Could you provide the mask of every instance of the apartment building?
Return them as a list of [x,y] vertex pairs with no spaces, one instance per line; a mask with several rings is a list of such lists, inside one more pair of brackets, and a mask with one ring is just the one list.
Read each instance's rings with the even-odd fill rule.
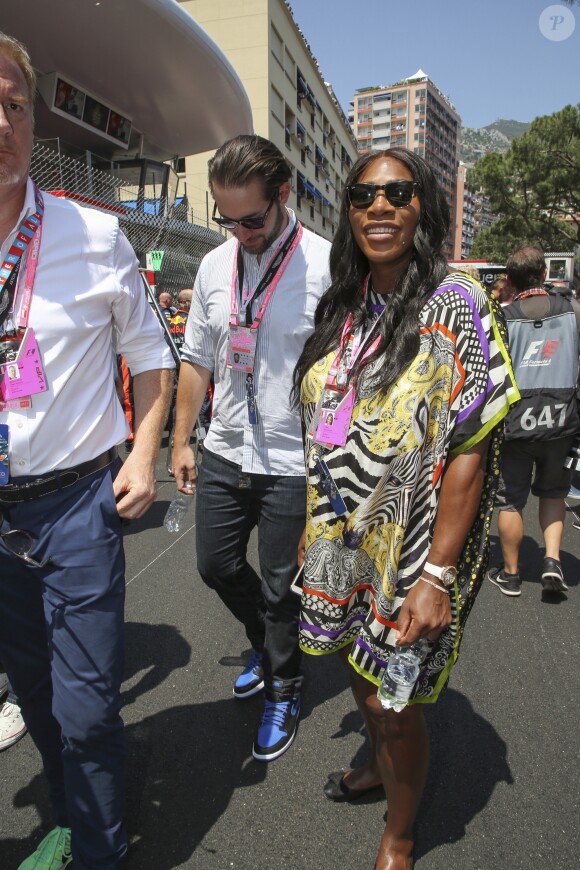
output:
[[485,195],[482,188],[474,192],[474,237],[482,230],[491,227],[497,216],[492,213],[490,199]]
[[457,192],[457,218],[455,228],[455,234],[453,258],[457,260],[468,259],[475,234],[475,218],[476,196],[475,192],[467,182],[467,165],[460,163],[458,169]]
[[451,230],[448,240],[448,253],[453,256],[457,210],[457,179],[459,140],[461,119],[454,106],[429,78],[421,68],[414,75],[400,80],[393,85],[368,87],[357,90],[351,103],[351,122],[361,153],[397,146],[404,146],[424,157],[431,166],[449,202],[452,217]]
[[[347,119],[330,86],[324,79],[306,39],[295,21],[290,6],[282,0],[184,0],[181,5],[213,39],[236,71],[248,95],[252,109],[255,133],[273,141],[287,158],[293,169],[293,190],[289,203],[304,226],[329,239],[334,235],[340,198],[346,176],[357,155],[357,144]],[[185,183],[188,201],[196,213],[205,213],[209,226],[213,205],[207,184],[207,162],[213,151],[193,156],[185,156],[178,165]]]

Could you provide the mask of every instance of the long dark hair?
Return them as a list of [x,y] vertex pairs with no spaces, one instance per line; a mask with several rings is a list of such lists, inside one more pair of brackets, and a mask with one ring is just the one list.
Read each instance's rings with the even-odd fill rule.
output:
[[387,150],[371,152],[362,156],[353,166],[346,180],[341,202],[337,229],[330,252],[331,285],[319,301],[315,315],[315,331],[306,342],[294,372],[292,397],[297,402],[302,380],[311,367],[337,346],[349,312],[353,314],[355,327],[366,318],[366,310],[361,291],[362,283],[369,270],[369,263],[354,239],[349,220],[349,204],[345,188],[358,179],[369,164],[378,159],[386,157],[398,160],[408,168],[419,187],[420,215],[414,236],[411,260],[406,269],[399,277],[392,293],[385,297],[386,308],[378,329],[381,339],[376,351],[358,366],[353,382],[358,383],[362,370],[388,349],[384,363],[373,386],[377,390],[386,390],[417,354],[419,346],[419,313],[426,297],[434,291],[447,273],[447,261],[442,248],[449,229],[450,218],[448,204],[432,170],[425,160],[406,148],[395,147]]

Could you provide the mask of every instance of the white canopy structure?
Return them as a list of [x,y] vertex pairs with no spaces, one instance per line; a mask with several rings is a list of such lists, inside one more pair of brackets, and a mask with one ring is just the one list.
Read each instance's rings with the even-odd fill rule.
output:
[[117,123],[126,119],[127,141],[123,144],[124,154],[161,160],[216,148],[233,135],[252,132],[252,113],[246,92],[237,75],[222,52],[205,32],[175,0],[29,0],[19,3],[9,0],[0,0],[1,28],[27,45],[38,76],[41,95],[36,106],[36,135],[38,139],[61,138],[74,145],[102,154],[120,153],[119,144],[104,135],[106,128],[97,129],[55,110],[54,105],[56,84],[60,78],[74,86],[107,111],[113,112]]

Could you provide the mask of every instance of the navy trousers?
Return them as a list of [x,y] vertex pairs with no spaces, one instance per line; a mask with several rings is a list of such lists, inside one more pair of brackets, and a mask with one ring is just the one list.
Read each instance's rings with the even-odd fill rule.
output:
[[113,465],[55,494],[7,508],[0,505],[4,517],[1,532],[18,528],[27,530],[39,541],[30,555],[38,561],[50,558],[50,564],[40,570],[11,555],[0,538],[0,656],[19,701],[27,727],[42,756],[55,816],[55,824],[72,828],[72,848],[75,870],[115,869],[128,848],[123,824],[126,751],[120,709],[120,689],[123,671],[124,559],[120,524],[111,482],[119,465]]
[[[297,548],[300,536],[305,527],[306,505],[306,485],[304,476],[279,476],[243,473],[238,466],[205,449],[200,469],[196,501],[196,541],[198,570],[204,582],[216,591],[230,612],[244,625],[247,636],[253,648],[265,652],[263,661],[266,695],[272,694],[270,687],[273,679],[301,683],[298,637],[299,596],[288,590],[297,569]],[[246,554],[250,532],[257,526],[261,578],[247,561]]]

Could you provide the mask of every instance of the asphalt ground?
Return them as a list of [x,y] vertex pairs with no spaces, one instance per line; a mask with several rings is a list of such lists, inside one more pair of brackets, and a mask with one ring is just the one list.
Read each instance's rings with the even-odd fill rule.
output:
[[[232,697],[232,685],[248,645],[242,630],[200,580],[195,569],[195,521],[192,509],[184,532],[171,536],[161,524],[174,490],[161,451],[158,500],[145,517],[127,527],[127,662],[124,686],[124,716],[129,750],[127,820],[131,841],[129,870],[230,870],[369,870],[373,867],[385,813],[384,797],[366,797],[351,805],[330,803],[321,792],[328,773],[365,760],[368,746],[338,657],[304,658],[303,712],[296,742],[284,756],[269,765],[251,760],[251,744],[261,711],[261,696],[239,702]],[[420,870],[528,870],[578,867],[580,840],[578,829],[578,670],[580,534],[568,517],[563,543],[562,561],[571,592],[549,603],[541,601],[541,537],[537,521],[537,504],[533,498],[526,509],[526,536],[522,550],[523,595],[510,600],[485,581],[468,623],[460,658],[440,702],[426,709],[431,739],[431,769],[417,824],[416,867]],[[0,755],[0,869],[15,870],[53,825],[38,754],[29,735]],[[256,563],[255,540],[251,541],[251,560]],[[492,546],[497,559],[497,533]]]

